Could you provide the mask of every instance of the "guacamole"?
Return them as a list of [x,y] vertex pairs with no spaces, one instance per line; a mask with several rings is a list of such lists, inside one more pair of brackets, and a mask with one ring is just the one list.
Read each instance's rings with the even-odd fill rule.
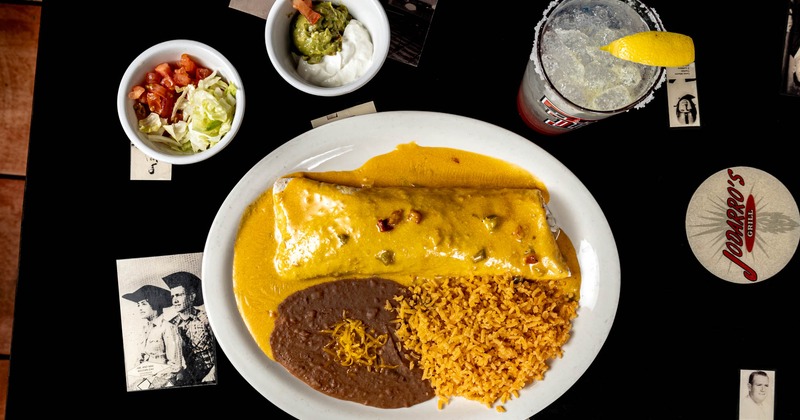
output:
[[341,50],[343,32],[352,18],[346,6],[329,2],[314,2],[312,9],[322,15],[315,24],[311,24],[301,13],[297,13],[293,25],[293,42],[297,52],[310,64],[315,64],[321,62],[325,55],[334,55]]

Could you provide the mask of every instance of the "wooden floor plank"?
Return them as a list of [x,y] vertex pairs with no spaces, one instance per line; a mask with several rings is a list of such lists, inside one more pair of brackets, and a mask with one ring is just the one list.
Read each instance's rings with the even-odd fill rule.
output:
[[0,420],[5,420],[6,404],[6,400],[8,389],[9,365],[10,361],[6,359],[7,360],[0,360]]
[[11,340],[14,312],[14,302],[18,273],[20,234],[22,211],[22,205],[25,181],[13,179],[0,179],[0,354],[10,355]]
[[13,4],[0,4],[0,79],[2,83],[0,87],[0,174],[24,176],[26,172],[34,80],[36,65],[41,7],[40,5]]

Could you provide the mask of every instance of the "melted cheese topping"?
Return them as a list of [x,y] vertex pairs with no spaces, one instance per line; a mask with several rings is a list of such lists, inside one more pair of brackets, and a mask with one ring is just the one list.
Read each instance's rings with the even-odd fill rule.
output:
[[569,276],[569,270],[547,222],[541,190],[516,188],[377,187],[353,188],[301,178],[280,179],[273,197],[276,221],[276,243],[275,267],[279,276],[287,281],[301,281],[326,276],[337,277],[405,275],[417,277],[475,275],[516,275],[531,279],[561,279]]
[[[413,187],[525,188],[540,190],[545,203],[550,199],[545,185],[531,173],[519,167],[491,157],[450,148],[424,147],[411,143],[400,145],[392,152],[372,158],[359,168],[349,171],[309,172],[286,175],[301,176],[314,180],[358,188],[366,186]],[[297,291],[333,279],[329,277],[300,281],[284,281],[277,272],[273,261],[276,251],[273,193],[271,187],[251,204],[243,215],[235,244],[233,263],[233,289],[241,315],[254,339],[269,358],[273,358],[269,338],[273,330],[278,306],[285,298]],[[557,239],[557,244],[569,267],[570,276],[562,280],[564,290],[577,296],[580,288],[580,270],[574,248],[566,232],[562,230]],[[410,286],[412,280],[409,276],[399,279],[386,277]]]

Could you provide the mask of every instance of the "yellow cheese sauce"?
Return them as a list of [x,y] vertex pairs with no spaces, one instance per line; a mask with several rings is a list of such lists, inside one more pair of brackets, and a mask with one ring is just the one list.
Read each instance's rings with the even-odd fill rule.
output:
[[351,188],[301,177],[281,178],[273,197],[278,247],[274,261],[282,280],[299,281],[325,276],[331,277],[404,274],[420,277],[450,276],[457,277],[467,273],[478,276],[507,275],[537,280],[562,279],[570,274],[548,224],[541,190],[528,188],[378,187]]
[[[484,155],[448,148],[418,146],[414,142],[400,145],[392,152],[372,158],[359,168],[349,171],[311,172],[293,173],[286,176],[300,176],[322,182],[353,187],[375,186],[380,187],[497,188],[539,189],[545,202],[550,199],[546,186],[533,174],[515,165]],[[269,357],[273,358],[270,341],[279,304],[292,293],[314,285],[334,279],[334,277],[323,277],[299,281],[286,280],[279,275],[273,261],[276,253],[274,204],[272,188],[268,188],[243,214],[234,250],[233,273],[233,286],[239,310],[249,330],[260,347]],[[562,281],[564,289],[578,297],[580,286],[580,270],[574,248],[566,232],[562,231],[557,239],[557,244],[569,268],[570,276]],[[409,286],[414,279],[411,274],[383,273],[379,276]],[[410,237],[397,240],[409,241]]]

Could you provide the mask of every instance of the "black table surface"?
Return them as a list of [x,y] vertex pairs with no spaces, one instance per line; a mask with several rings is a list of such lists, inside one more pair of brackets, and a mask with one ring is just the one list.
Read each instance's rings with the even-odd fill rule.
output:
[[[230,8],[227,0],[192,2],[170,0],[97,2],[44,0],[42,10],[21,243],[20,268],[11,354],[7,417],[12,420],[50,415],[100,415],[112,418],[133,418],[148,415],[208,418],[214,413],[290,418],[247,383],[220,350],[217,385],[150,392],[126,392],[116,266],[117,259],[201,252],[216,212],[232,188],[249,169],[277,147],[311,128],[310,120],[372,100],[378,111],[413,110],[444,112],[479,119],[519,134],[555,156],[583,182],[605,213],[618,247],[622,276],[618,310],[608,338],[591,366],[561,397],[534,416],[538,419],[617,418],[676,419],[737,419],[740,369],[774,370],[776,419],[797,418],[796,327],[799,267],[796,257],[769,281],[740,286],[718,278],[703,267],[690,249],[685,228],[686,209],[696,188],[711,175],[728,167],[750,166],[776,176],[796,196],[800,191],[794,142],[800,99],[779,93],[787,9],[782,1],[710,4],[649,0],[669,30],[690,35],[694,40],[702,127],[691,129],[669,128],[666,89],[662,87],[649,105],[558,137],[543,136],[526,127],[516,110],[516,94],[532,46],[534,27],[549,2],[509,2],[510,10],[446,0],[439,1],[418,67],[389,59],[373,81],[354,93],[334,98],[309,96],[290,87],[270,65],[264,42],[264,19]],[[118,120],[115,102],[120,78],[133,58],[155,43],[176,38],[195,39],[222,51],[238,69],[248,91],[245,121],[232,145],[205,163],[174,167],[171,182],[146,182],[130,180],[130,147]]]

